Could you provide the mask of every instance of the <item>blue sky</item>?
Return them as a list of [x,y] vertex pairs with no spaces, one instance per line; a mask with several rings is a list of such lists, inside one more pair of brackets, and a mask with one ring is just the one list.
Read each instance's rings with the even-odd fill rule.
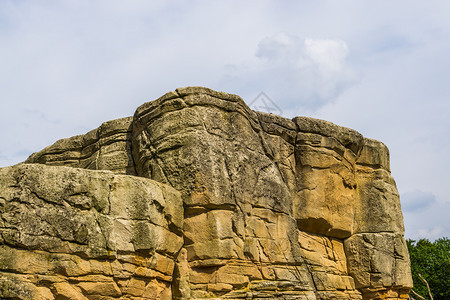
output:
[[390,148],[392,173],[397,183],[403,207],[407,237],[433,239],[450,235],[450,158],[450,83],[450,1],[440,1],[263,1],[146,1],[132,0],[14,1],[2,0],[0,4],[0,140],[0,167],[23,161],[30,154],[62,138],[84,133],[98,126],[104,121],[131,115],[138,106],[180,86],[199,85],[240,95],[249,104],[261,92],[265,92],[282,110],[285,117],[304,115],[328,120],[384,142]]

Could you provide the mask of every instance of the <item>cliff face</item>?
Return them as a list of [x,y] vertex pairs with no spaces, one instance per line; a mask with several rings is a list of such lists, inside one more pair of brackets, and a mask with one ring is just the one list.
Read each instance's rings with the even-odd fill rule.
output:
[[23,164],[0,169],[0,297],[19,299],[187,299],[215,298],[236,299],[406,299],[412,283],[398,192],[390,174],[388,149],[381,143],[364,137],[357,132],[325,121],[302,117],[287,119],[274,115],[253,111],[237,96],[196,87],[178,89],[139,107],[133,117],[110,121],[85,135],[61,140],[33,155]]

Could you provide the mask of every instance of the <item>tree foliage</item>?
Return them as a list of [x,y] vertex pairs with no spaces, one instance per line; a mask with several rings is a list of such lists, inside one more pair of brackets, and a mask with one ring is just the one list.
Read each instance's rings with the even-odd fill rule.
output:
[[417,293],[428,299],[428,292],[425,284],[420,278],[418,274],[421,274],[429,284],[434,300],[439,300],[450,299],[450,239],[444,237],[432,242],[426,239],[421,239],[417,241],[409,239],[407,241],[408,248],[411,260],[411,267],[413,279],[414,289]]

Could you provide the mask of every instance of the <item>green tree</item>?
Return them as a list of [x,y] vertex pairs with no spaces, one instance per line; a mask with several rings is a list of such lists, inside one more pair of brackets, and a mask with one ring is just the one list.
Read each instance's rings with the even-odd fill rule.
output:
[[428,298],[428,292],[426,286],[419,277],[419,272],[429,284],[434,300],[450,300],[450,239],[444,237],[432,242],[426,239],[421,239],[417,241],[409,239],[407,241],[408,248],[411,260],[411,267],[414,287],[414,291],[426,298]]

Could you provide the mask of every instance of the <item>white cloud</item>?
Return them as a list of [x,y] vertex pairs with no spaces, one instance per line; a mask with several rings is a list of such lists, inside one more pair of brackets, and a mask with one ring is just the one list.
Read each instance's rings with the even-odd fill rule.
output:
[[[414,239],[426,238],[432,240],[444,236],[449,236],[450,232],[450,222],[448,216],[450,209],[450,203],[437,200],[430,203],[423,205],[415,210],[403,210],[406,237]],[[403,206],[403,199],[402,201],[402,208]]]
[[319,69],[326,77],[330,77],[334,72],[338,72],[345,68],[346,58],[348,54],[348,46],[344,41],[340,40],[330,40],[332,39],[323,40],[305,39],[305,43],[306,53],[314,63],[316,63]]
[[415,239],[417,240],[422,239],[435,240],[441,237],[445,234],[446,234],[445,230],[440,226],[439,226],[428,229],[419,229],[417,233],[415,235]]
[[437,199],[424,210],[404,211],[407,237],[442,228],[442,235],[450,235],[450,220],[443,212],[448,214],[450,199],[449,175],[450,129],[450,86],[447,81],[450,76],[450,22],[448,1],[434,1],[424,4],[407,1],[365,3],[353,0],[304,2],[262,1],[128,1],[110,0],[88,1],[7,1],[0,2],[0,58],[0,167],[23,161],[32,151],[37,151],[61,138],[83,133],[110,119],[131,115],[137,106],[179,86],[200,85],[241,95],[249,104],[262,90],[283,110],[284,116],[305,115],[322,118],[358,130],[366,136],[383,141],[390,148],[392,171],[401,195],[414,190],[430,191]]
[[405,212],[416,212],[416,213],[420,212],[434,204],[436,202],[436,198],[434,194],[430,192],[425,192],[418,190],[413,191],[405,193],[401,195],[400,200],[401,198],[402,210]]
[[[324,39],[302,38],[286,33],[281,33],[262,39],[257,46],[255,55],[256,57],[239,65],[230,66],[225,70],[226,74],[223,79],[232,89],[243,90],[244,94],[256,94],[261,91],[265,92],[275,101],[279,101],[288,110],[298,110],[302,109],[313,110],[333,100],[344,90],[357,82],[357,76],[355,71],[348,63],[349,48],[345,42],[339,39]],[[234,82],[236,86],[232,87]]]

